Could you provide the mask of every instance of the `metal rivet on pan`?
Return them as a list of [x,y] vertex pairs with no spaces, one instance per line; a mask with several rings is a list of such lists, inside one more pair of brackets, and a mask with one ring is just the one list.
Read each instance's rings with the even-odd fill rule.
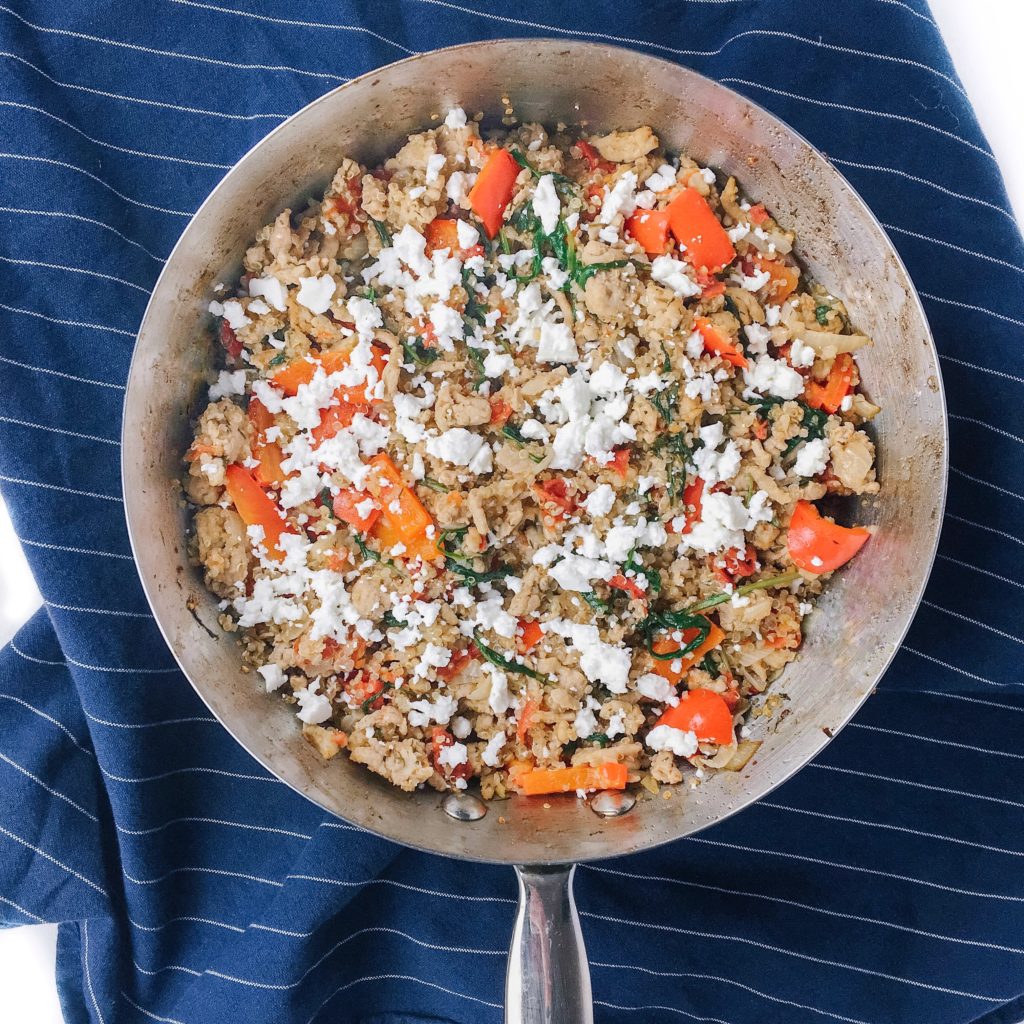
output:
[[442,801],[442,810],[455,820],[467,822],[480,820],[487,814],[487,805],[480,799],[473,795],[462,792],[449,792]]
[[591,810],[603,817],[614,817],[628,813],[634,806],[636,802],[636,796],[631,792],[607,790],[595,795],[589,802]]

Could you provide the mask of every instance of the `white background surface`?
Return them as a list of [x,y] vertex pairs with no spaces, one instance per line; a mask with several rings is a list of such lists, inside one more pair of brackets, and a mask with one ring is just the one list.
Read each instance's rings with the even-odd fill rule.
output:
[[[932,10],[1004,174],[1012,202],[1019,219],[1024,218],[1024,136],[1019,103],[1024,94],[1024,69],[1019,42],[1024,32],[1024,3],[1020,0],[931,0]],[[62,1020],[54,988],[53,975],[56,927],[36,926],[0,932],[0,1002],[6,1024],[59,1024]],[[41,602],[6,512],[0,501],[0,643],[5,643]],[[898,41],[894,40],[893,52],[899,52]]]

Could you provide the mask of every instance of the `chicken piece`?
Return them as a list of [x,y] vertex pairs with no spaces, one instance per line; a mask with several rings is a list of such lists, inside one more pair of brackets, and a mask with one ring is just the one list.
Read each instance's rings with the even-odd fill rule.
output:
[[591,143],[605,160],[621,163],[626,163],[638,160],[658,147],[660,141],[649,126],[643,126],[630,132],[616,131],[604,136],[591,139]]

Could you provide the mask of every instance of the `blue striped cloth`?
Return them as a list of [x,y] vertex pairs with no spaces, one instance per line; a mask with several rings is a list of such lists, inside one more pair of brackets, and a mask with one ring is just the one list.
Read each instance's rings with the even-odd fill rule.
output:
[[152,284],[188,217],[232,162],[287,115],[347,78],[421,49],[504,35],[558,35],[618,42],[693,66],[768,106],[829,153],[886,225],[915,278],[935,330],[949,397],[952,456],[949,509],[932,583],[906,643],[875,696],[818,761],[767,799],[712,830],[651,853],[581,869],[576,888],[590,954],[598,1022],[1010,1024],[1024,1016],[1024,728],[1022,588],[1024,249],[991,155],[923,0],[777,0],[592,1],[588,3],[311,0],[152,0],[148,3],[9,0],[0,6],[0,485],[47,604],[0,654],[0,921],[60,923],[57,976],[68,1022],[328,1022],[498,1021],[515,886],[510,870],[460,864],[398,848],[326,816],[264,773],[211,718],[177,670],[147,610],[128,551],[118,476],[119,415],[133,338]]

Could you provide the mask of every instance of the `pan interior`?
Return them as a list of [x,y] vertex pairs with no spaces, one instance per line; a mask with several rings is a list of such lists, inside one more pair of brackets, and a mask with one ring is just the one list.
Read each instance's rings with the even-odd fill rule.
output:
[[[168,644],[197,692],[236,739],[266,768],[329,812],[399,842],[442,854],[505,863],[555,863],[618,856],[695,832],[733,813],[768,792],[816,755],[871,691],[898,646],[921,597],[937,541],[944,495],[946,447],[944,405],[937,359],[922,310],[905,270],[880,227],[851,187],[806,141],[750,101],[684,68],[631,51],[560,40],[500,40],[423,54],[354,80],[316,101],[279,127],[237,164],[198,211],[166,264],[143,321],[129,377],[123,428],[123,481],[129,529],[143,585]],[[884,409],[876,424],[881,495],[848,511],[879,530],[853,563],[832,580],[810,619],[803,653],[774,686],[789,714],[752,722],[753,736],[765,740],[757,757],[741,773],[720,773],[694,790],[677,786],[673,800],[654,799],[644,791],[631,813],[602,819],[574,797],[506,800],[477,822],[456,822],[441,810],[442,795],[429,791],[406,795],[342,756],[326,764],[300,736],[293,712],[240,671],[239,650],[217,625],[217,603],[186,556],[186,521],[175,486],[195,411],[216,358],[206,308],[216,281],[230,282],[239,272],[241,253],[258,229],[280,212],[322,192],[344,155],[368,164],[379,161],[455,104],[472,111],[501,111],[510,96],[519,120],[580,125],[594,131],[650,124],[669,150],[681,151],[737,181],[797,234],[797,255],[815,279],[846,301],[856,324],[876,342],[858,357],[869,396]],[[214,633],[212,638],[192,616],[187,601]]]

